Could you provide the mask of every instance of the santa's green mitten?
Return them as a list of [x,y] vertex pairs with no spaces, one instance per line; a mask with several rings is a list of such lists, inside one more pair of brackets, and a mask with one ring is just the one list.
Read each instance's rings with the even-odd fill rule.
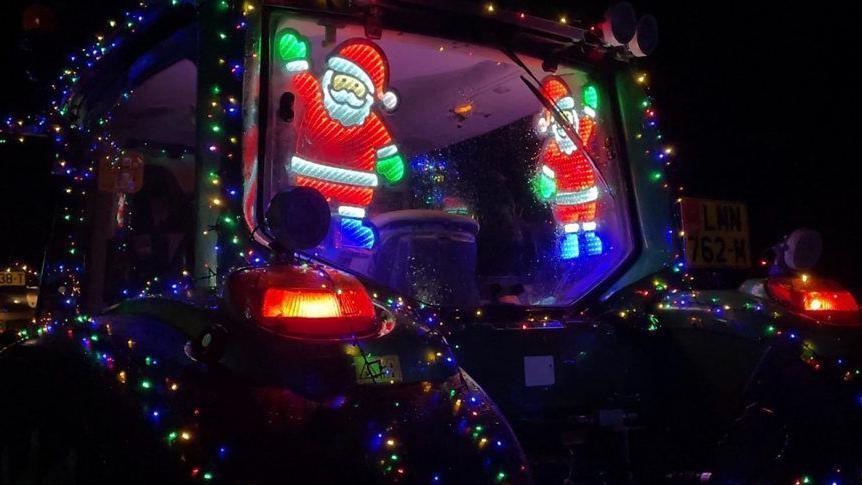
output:
[[596,86],[592,84],[588,84],[584,86],[582,93],[582,98],[584,106],[584,111],[586,115],[595,118],[598,107],[599,98]]
[[382,176],[388,184],[395,184],[403,178],[405,169],[403,159],[400,154],[396,153],[396,154],[378,160],[376,166],[376,172]]
[[281,60],[285,62],[285,66],[288,71],[300,71],[309,69],[309,41],[293,29],[283,29],[277,33],[275,47],[277,54]]
[[547,201],[551,199],[555,194],[557,189],[555,180],[544,173],[539,173],[533,177],[530,181],[533,191],[540,200]]

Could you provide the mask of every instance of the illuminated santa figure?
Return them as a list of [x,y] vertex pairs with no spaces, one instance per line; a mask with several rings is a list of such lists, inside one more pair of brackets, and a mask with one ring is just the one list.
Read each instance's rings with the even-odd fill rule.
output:
[[397,106],[397,96],[388,87],[389,67],[385,55],[377,45],[365,39],[350,39],[337,46],[326,60],[326,68],[320,80],[310,74],[309,42],[294,30],[286,29],[277,33],[275,47],[290,76],[288,91],[294,94],[300,116],[295,127],[296,147],[288,168],[294,185],[314,187],[328,200],[341,228],[341,237],[343,245],[370,248],[374,243],[373,231],[363,222],[381,177],[388,184],[397,183],[404,176],[404,161],[392,139],[390,132],[374,108],[377,103],[390,112]]
[[[540,198],[550,203],[556,221],[562,233],[561,254],[562,259],[574,259],[585,253],[589,256],[601,254],[603,250],[602,240],[596,235],[597,200],[599,195],[594,169],[588,158],[548,110],[543,110],[537,121],[537,131],[547,139],[540,155],[541,171],[533,180],[534,188]],[[580,117],[576,110],[576,102],[568,85],[561,77],[551,75],[542,80],[542,90],[549,100],[554,103],[562,115],[571,125],[582,141],[582,147],[589,147],[595,132],[595,119],[597,104],[597,94],[595,86],[586,85],[582,94],[583,109]]]

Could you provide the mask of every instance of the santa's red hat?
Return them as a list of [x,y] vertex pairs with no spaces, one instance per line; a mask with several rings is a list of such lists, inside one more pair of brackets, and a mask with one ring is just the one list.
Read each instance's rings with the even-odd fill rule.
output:
[[545,96],[557,106],[561,110],[572,110],[575,106],[575,102],[568,84],[560,77],[555,75],[551,75],[543,79],[542,84],[542,89]]
[[364,39],[350,39],[337,47],[327,60],[327,66],[335,72],[346,74],[356,78],[363,82],[371,94],[383,104],[384,108],[390,111],[395,109],[398,101],[396,93],[388,89],[389,68],[387,58],[380,48],[374,43]]

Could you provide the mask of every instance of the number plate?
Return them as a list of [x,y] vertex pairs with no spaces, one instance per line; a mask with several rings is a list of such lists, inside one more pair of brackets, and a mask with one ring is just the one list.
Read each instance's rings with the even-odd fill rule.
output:
[[0,272],[0,286],[26,286],[26,272]]
[[683,198],[681,202],[681,211],[686,263],[690,268],[748,268],[750,264],[749,233],[747,208],[743,203],[726,201],[690,198]]

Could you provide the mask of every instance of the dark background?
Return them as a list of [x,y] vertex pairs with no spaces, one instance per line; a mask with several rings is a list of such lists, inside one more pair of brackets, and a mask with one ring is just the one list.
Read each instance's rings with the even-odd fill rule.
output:
[[[639,12],[653,13],[659,20],[661,41],[657,52],[645,61],[666,141],[677,148],[676,173],[689,195],[744,200],[751,211],[753,257],[796,227],[808,226],[824,234],[825,250],[819,273],[837,278],[859,293],[862,239],[860,217],[862,184],[856,176],[858,125],[855,109],[860,106],[857,74],[858,40],[850,37],[858,28],[852,15],[843,15],[833,3],[759,2],[680,2],[645,0],[634,2]],[[4,80],[0,98],[0,114],[33,112],[44,106],[48,93],[47,86],[60,69],[64,56],[90,42],[110,17],[120,18],[122,2],[98,0],[43,1],[5,0],[0,3],[0,61]],[[22,146],[13,140],[0,147],[0,266],[14,259],[39,264],[49,230],[57,183],[48,174],[52,154],[50,141],[31,137]],[[521,5],[529,12],[565,12],[571,18],[596,19],[606,4],[597,2],[582,8],[583,2],[525,2]],[[51,8],[56,23],[27,34],[22,28],[22,11],[37,4]]]

